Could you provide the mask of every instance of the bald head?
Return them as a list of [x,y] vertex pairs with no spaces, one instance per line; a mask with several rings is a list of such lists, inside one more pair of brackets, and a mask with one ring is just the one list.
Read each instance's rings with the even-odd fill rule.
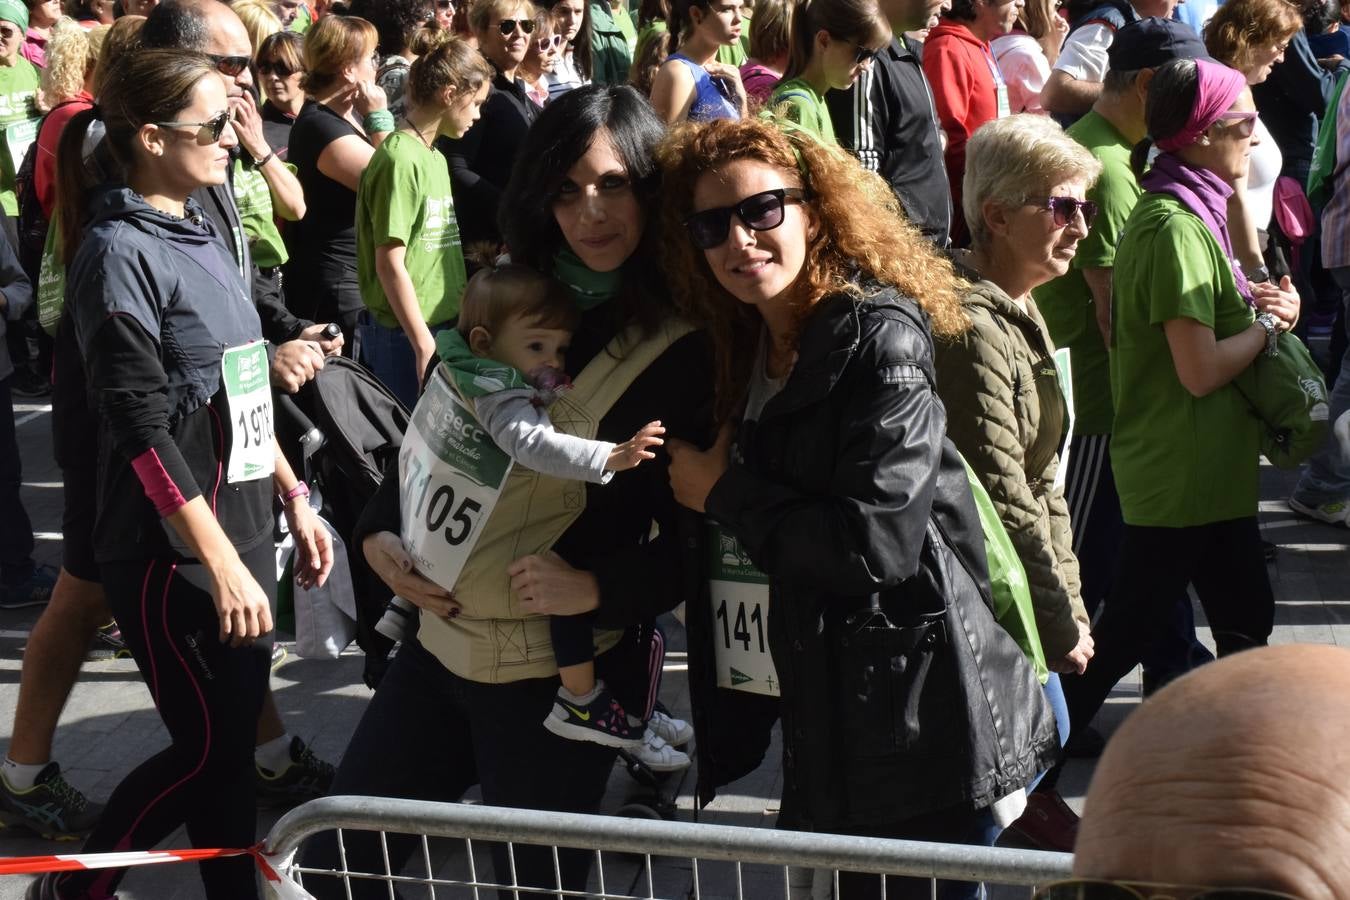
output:
[[1076,876],[1189,885],[1265,888],[1313,900],[1350,896],[1350,651],[1331,646],[1294,645],[1250,650],[1212,663],[1166,687],[1130,716],[1109,743],[1094,774],[1075,848],[1074,872]]
[[[252,47],[247,31],[238,17],[228,5],[218,0],[164,0],[149,15],[141,31],[141,45],[152,48],[191,50],[219,57],[252,57]],[[230,96],[239,96],[252,82],[250,70],[246,66],[237,76],[224,76]]]

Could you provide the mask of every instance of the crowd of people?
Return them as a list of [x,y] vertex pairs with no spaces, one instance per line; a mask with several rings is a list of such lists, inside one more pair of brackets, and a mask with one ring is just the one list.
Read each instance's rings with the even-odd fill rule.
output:
[[[1328,0],[1071,0],[643,0],[335,0],[0,1],[0,307],[0,609],[44,605],[25,652],[13,737],[0,768],[0,822],[99,852],[151,848],[182,825],[198,847],[251,846],[257,802],[290,803],[330,793],[457,801],[476,784],[489,805],[595,812],[619,749],[659,773],[687,768],[695,732],[700,802],[758,765],[782,725],[781,828],[992,845],[1008,827],[1045,849],[1072,850],[1079,823],[1054,786],[1064,757],[1102,752],[1091,722],[1115,683],[1141,662],[1148,694],[1214,658],[1196,638],[1190,589],[1202,603],[1220,657],[1266,644],[1275,608],[1257,516],[1259,460],[1314,434],[1290,507],[1318,523],[1350,526],[1350,376],[1343,369],[1350,302],[1350,16]],[[400,645],[335,768],[288,731],[268,688],[277,595],[273,526],[284,518],[298,590],[323,587],[339,554],[273,422],[276,406],[333,368],[335,356],[358,362],[413,416],[407,439],[354,528],[339,537],[395,596],[388,617]],[[51,748],[61,709],[91,648],[134,658],[171,739],[100,804],[66,781]],[[60,571],[34,563],[11,398],[47,395],[65,488]],[[688,628],[692,725],[656,705],[663,641],[657,616],[681,608]],[[1324,371],[1300,371],[1308,409],[1282,409],[1278,437],[1257,394],[1275,364],[1297,366],[1306,336],[1330,336]],[[308,845],[307,866],[401,866],[412,844],[354,835]],[[124,870],[44,874],[29,887],[30,900],[109,898]],[[251,859],[202,862],[205,897],[256,897]],[[841,896],[928,896],[927,881],[844,875]],[[551,851],[516,848],[520,884],[553,886]],[[310,880],[315,896],[384,896],[381,884]],[[584,887],[592,855],[561,851],[562,888]],[[942,897],[978,896],[979,885],[951,883]]]

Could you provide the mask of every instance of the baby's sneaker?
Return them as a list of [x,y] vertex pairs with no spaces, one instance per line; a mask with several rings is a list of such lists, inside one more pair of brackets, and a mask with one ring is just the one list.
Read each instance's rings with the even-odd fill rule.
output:
[[649,725],[645,731],[644,738],[639,747],[632,751],[635,758],[657,773],[665,773],[683,770],[691,765],[691,760],[688,755],[672,746]]
[[566,739],[592,742],[615,748],[635,748],[642,742],[644,731],[642,725],[634,728],[620,703],[612,695],[602,681],[597,681],[596,686],[590,693],[582,697],[575,696],[564,687],[560,687],[551,711],[543,723],[544,727],[555,734]]

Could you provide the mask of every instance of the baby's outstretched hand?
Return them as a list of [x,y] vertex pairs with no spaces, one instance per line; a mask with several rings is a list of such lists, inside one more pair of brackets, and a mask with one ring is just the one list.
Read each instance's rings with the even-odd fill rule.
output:
[[662,446],[664,442],[660,436],[664,434],[665,430],[660,421],[654,421],[645,426],[630,440],[617,445],[611,452],[605,467],[607,471],[624,471],[635,467],[644,460],[653,459],[656,455],[647,448]]

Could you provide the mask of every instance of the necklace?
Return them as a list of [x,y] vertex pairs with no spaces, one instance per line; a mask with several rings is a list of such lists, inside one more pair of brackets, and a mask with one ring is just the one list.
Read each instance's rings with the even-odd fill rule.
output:
[[404,114],[403,119],[406,125],[417,135],[419,139],[428,149],[432,149],[433,145],[433,141],[428,141],[421,130],[416,126],[408,116]]

